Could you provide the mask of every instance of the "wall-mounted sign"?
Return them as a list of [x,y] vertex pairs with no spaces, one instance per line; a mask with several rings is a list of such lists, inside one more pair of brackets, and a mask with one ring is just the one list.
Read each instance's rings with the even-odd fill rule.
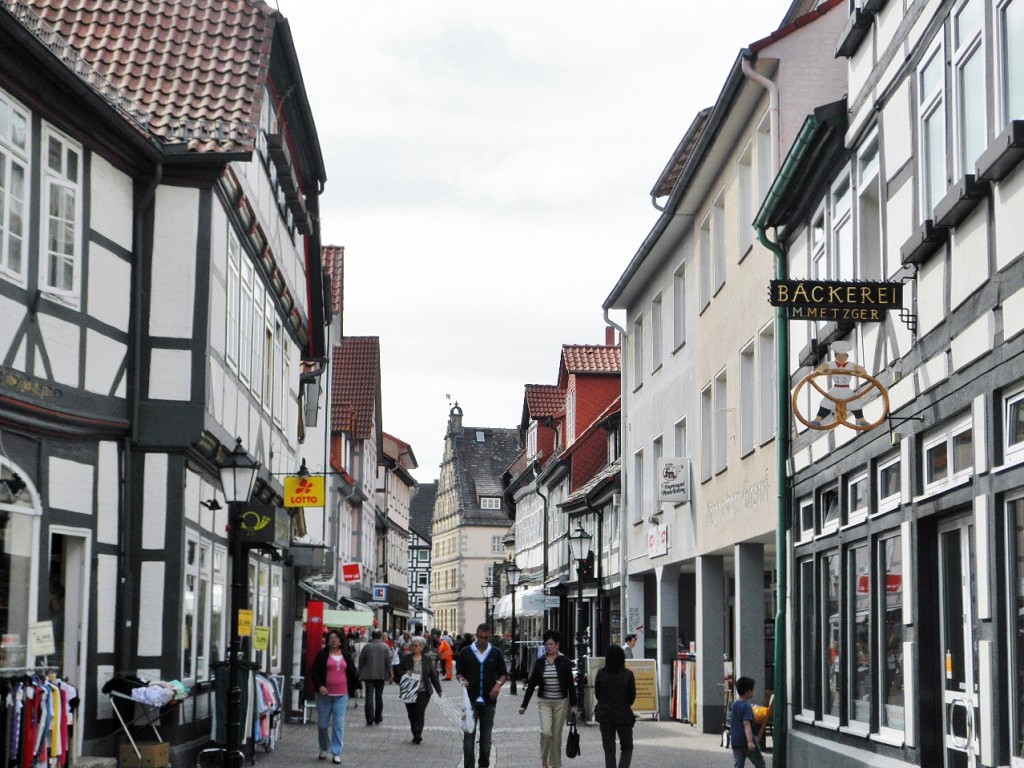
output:
[[648,556],[651,557],[663,556],[667,554],[668,537],[667,524],[649,526],[647,534],[648,544]]
[[242,541],[247,545],[258,544],[268,544],[280,548],[287,548],[290,542],[290,516],[285,510],[270,504],[247,504],[240,516],[240,529]]
[[769,303],[773,306],[785,308],[789,319],[846,322],[883,322],[887,311],[901,309],[903,304],[903,283],[875,282],[851,282],[796,280],[772,280],[770,286],[770,298]]
[[372,601],[387,604],[389,597],[389,584],[377,583],[372,586]]
[[306,507],[322,507],[325,503],[325,477],[317,476],[300,477],[296,476],[286,476],[284,480],[284,506],[289,508]]
[[361,567],[359,563],[343,563],[340,567],[341,572],[340,575],[342,581],[348,583],[361,581]]
[[659,485],[659,501],[679,503],[689,501],[689,493],[690,459],[685,457],[678,458],[662,457],[659,461],[658,469]]

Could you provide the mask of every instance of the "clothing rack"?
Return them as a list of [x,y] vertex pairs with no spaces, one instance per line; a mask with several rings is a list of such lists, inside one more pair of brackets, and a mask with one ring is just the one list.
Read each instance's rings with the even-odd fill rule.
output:
[[[151,728],[159,744],[164,742],[158,726],[163,715],[180,705],[185,698],[176,694],[167,702],[159,705],[138,699],[128,693],[113,689],[112,683],[120,680],[132,688],[141,688],[150,685],[140,679],[116,675],[104,686],[103,691],[107,696],[117,719],[141,766],[143,761],[141,751],[132,732],[133,728]],[[133,714],[129,717],[121,712],[122,706]],[[126,708],[129,703],[132,708]]]
[[0,724],[0,754],[4,755],[5,764],[9,758],[16,765],[40,764],[64,768],[74,763],[73,746],[74,741],[73,714],[78,702],[78,691],[69,681],[58,679],[56,667],[49,665],[37,666],[0,667]]

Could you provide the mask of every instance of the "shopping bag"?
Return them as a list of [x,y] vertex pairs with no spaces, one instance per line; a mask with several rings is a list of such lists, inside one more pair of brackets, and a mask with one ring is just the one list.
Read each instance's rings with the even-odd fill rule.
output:
[[403,702],[410,703],[415,703],[417,699],[420,685],[421,675],[412,673],[408,673],[400,678],[399,683],[399,697]]
[[463,699],[461,719],[461,726],[463,731],[468,734],[474,733],[475,729],[475,714],[473,705],[467,690],[463,687]]
[[580,743],[579,734],[577,728],[575,715],[572,715],[569,721],[569,727],[565,751],[568,758],[577,758],[580,754]]

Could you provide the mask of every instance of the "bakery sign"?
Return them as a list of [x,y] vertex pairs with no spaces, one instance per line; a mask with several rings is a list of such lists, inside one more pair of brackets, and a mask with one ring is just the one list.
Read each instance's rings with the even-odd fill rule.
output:
[[770,305],[786,309],[788,319],[842,322],[883,322],[888,311],[901,309],[903,304],[903,283],[859,281],[851,282],[801,280],[772,280],[770,284]]

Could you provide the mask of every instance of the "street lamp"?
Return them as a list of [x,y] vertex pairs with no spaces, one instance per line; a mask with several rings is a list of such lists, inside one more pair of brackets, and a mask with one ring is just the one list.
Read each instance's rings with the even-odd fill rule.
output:
[[586,644],[582,626],[583,581],[584,567],[588,557],[592,537],[582,526],[578,520],[576,529],[568,537],[571,557],[575,558],[577,565],[577,586],[576,633],[577,669],[578,700],[582,707],[585,680],[584,667]]
[[491,625],[491,601],[493,594],[493,584],[489,577],[481,587],[483,596],[485,601],[485,622],[489,625]]
[[249,457],[239,437],[234,448],[219,469],[222,487],[228,507],[229,519],[229,535],[232,565],[230,631],[228,663],[229,691],[227,706],[227,724],[226,747],[223,757],[224,768],[232,768],[234,754],[239,756],[238,767],[245,763],[240,747],[241,712],[240,663],[239,610],[246,604],[247,590],[247,567],[241,532],[241,522],[244,505],[249,501],[260,465]]
[[517,694],[516,669],[517,660],[516,657],[516,634],[515,589],[519,583],[522,572],[513,559],[508,561],[505,567],[506,576],[511,589],[511,622],[512,644],[512,653],[511,688],[510,690],[513,695]]

